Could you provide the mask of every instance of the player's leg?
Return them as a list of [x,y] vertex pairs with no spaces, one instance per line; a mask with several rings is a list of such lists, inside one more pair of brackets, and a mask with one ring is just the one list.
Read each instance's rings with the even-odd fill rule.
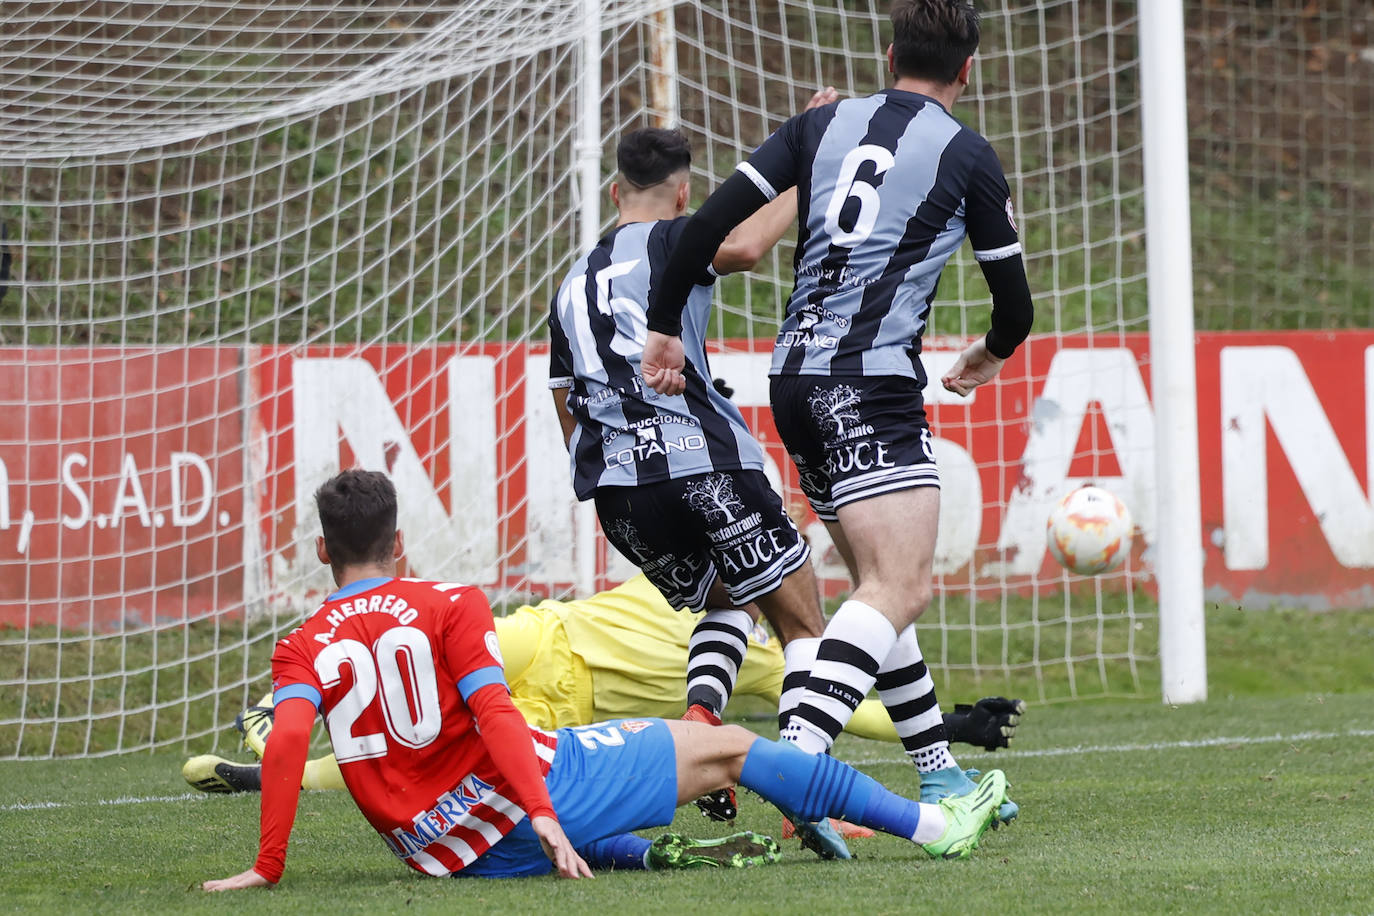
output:
[[[201,755],[189,759],[182,769],[183,776],[190,785],[202,791],[222,793],[261,791],[261,767],[257,764],[241,764],[213,755]],[[237,716],[233,725],[243,737],[243,743],[260,760],[274,724],[272,694],[268,693]],[[302,788],[312,790],[347,790],[333,753],[307,761],[302,777]]]
[[675,747],[679,803],[721,784],[738,782],[778,806],[785,814],[808,822],[835,816],[917,842],[935,857],[966,858],[990,823],[1005,789],[1005,777],[997,770],[986,775],[976,794],[927,805],[893,794],[875,780],[828,755],[807,755],[785,742],[770,742],[739,726],[710,727],[688,722],[667,722]]
[[[236,717],[234,725],[243,737],[244,744],[261,760],[267,739],[271,732],[274,721],[274,706],[272,694],[268,693],[256,704],[246,709]],[[302,775],[302,788],[310,790],[347,790],[335,756],[330,754],[308,760]]]
[[822,519],[832,543],[845,565],[851,583],[858,582],[858,575],[852,549],[849,544],[843,528],[839,523],[837,517],[827,520]]
[[[780,711],[788,706],[796,691],[788,692],[789,679],[802,684],[824,624],[816,580],[809,561],[810,549],[764,474],[753,469],[709,475],[731,511],[721,511],[715,503],[698,498],[688,505],[697,513],[696,525],[704,534],[712,562],[736,607],[756,604],[784,645],[784,691]],[[689,489],[687,497],[700,495]]]
[[602,528],[610,542],[641,569],[671,608],[703,612],[690,642],[687,672],[688,706],[697,705],[718,719],[732,693],[754,620],[741,604],[734,603],[719,582],[718,573],[705,546],[706,541],[698,520],[683,502],[688,488],[697,484],[696,477],[635,487],[600,487],[594,499]]
[[[733,606],[708,551],[709,540],[703,529],[705,515],[694,507],[693,493],[705,492],[714,475],[707,474],[638,487],[599,487],[595,497],[597,512],[607,538],[626,556],[634,561],[673,609],[705,610],[690,639],[686,675],[688,704],[684,717],[717,725],[734,688],[755,617],[740,603]],[[738,810],[733,788],[723,787],[696,800],[704,815],[716,821],[732,821]],[[719,499],[729,495],[716,486],[711,493]]]
[[700,616],[689,639],[687,666],[687,717],[712,724],[719,724],[721,715],[733,691],[748,645],[748,636],[756,622],[756,612],[738,609],[718,579],[707,594],[707,609]]
[[881,494],[837,508],[841,524],[846,528],[860,578],[856,588],[831,619],[819,648],[804,698],[788,726],[787,735],[806,751],[823,752],[830,747],[867,691],[877,684],[881,671],[890,696],[901,701],[888,704],[900,737],[904,738],[930,727],[924,720],[931,717],[942,730],[937,706],[932,713],[933,695],[923,698],[912,695],[907,682],[920,673],[929,680],[909,625],[928,604],[932,593],[930,580],[939,496],[938,489],[926,487]]
[[783,686],[778,705],[779,729],[783,728],[804,692],[825,625],[820,606],[819,592],[813,568],[809,561],[787,575],[776,590],[755,600],[782,643],[784,664]]
[[239,764],[214,755],[200,755],[187,760],[182,769],[182,774],[187,783],[198,790],[209,793],[236,793],[261,791],[261,764]]

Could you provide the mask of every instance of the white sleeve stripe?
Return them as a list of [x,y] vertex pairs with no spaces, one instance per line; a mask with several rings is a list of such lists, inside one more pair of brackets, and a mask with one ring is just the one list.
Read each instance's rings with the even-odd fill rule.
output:
[[1022,247],[1019,241],[999,248],[981,251],[975,249],[974,254],[977,261],[982,262],[992,261],[1005,259],[1022,253]]
[[769,201],[775,200],[779,193],[761,173],[746,161],[739,164],[737,170],[750,179]]
[[713,265],[708,265],[707,269],[707,273],[714,277],[718,278],[722,276],[715,269]]
[[550,378],[548,382],[548,389],[553,390],[572,387],[574,383],[574,378],[570,376],[564,377]]

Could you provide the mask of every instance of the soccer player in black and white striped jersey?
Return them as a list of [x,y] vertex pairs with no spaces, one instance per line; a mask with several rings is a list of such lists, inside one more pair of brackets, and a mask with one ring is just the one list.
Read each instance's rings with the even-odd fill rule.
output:
[[[683,230],[651,305],[642,365],[645,382],[669,394],[683,384],[679,317],[687,283],[733,226],[786,189],[798,188],[799,227],[795,285],[775,347],[770,376],[774,418],[812,507],[828,527],[857,585],[828,625],[803,698],[784,735],[812,753],[827,750],[865,693],[876,685],[918,770],[927,796],[972,791],[972,784],[950,755],[931,679],[912,626],[932,599],[932,566],[939,507],[939,480],[921,395],[926,381],[919,353],[941,270],[967,236],[994,298],[990,332],[962,353],[942,384],[962,396],[992,379],[1030,330],[1033,312],[1008,186],[996,155],[985,139],[956,120],[949,111],[967,84],[979,37],[978,14],[967,0],[893,0],[894,38],[887,55],[896,80],[891,90],[806,111],[785,123],[711,196]],[[1014,817],[1016,807],[1008,802],[1001,813]]]
[[[550,314],[551,386],[570,450],[575,490],[580,499],[593,499],[606,537],[641,569],[674,608],[707,609],[690,642],[687,672],[689,715],[716,722],[733,688],[754,618],[742,608],[756,603],[783,641],[787,672],[780,712],[795,705],[824,626],[808,548],[763,473],[763,453],[734,404],[713,387],[704,345],[715,276],[752,267],[795,221],[795,195],[780,196],[727,238],[690,283],[684,327],[688,356],[683,391],[664,397],[641,384],[639,367],[647,303],[686,220],[690,150],[679,132],[650,128],[628,133],[616,151],[620,175],[610,191],[619,213],[618,226],[576,264],[561,287]],[[835,99],[833,88],[814,96],[813,107]],[[848,855],[830,836],[825,851]]]

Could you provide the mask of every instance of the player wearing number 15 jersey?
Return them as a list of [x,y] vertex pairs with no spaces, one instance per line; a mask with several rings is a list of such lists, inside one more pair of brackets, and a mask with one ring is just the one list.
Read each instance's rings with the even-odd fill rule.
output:
[[[687,669],[688,714],[717,722],[734,684],[756,614],[743,608],[756,602],[787,646],[788,671],[801,681],[824,623],[806,544],[763,473],[763,453],[734,404],[713,387],[705,346],[714,277],[752,267],[786,230],[795,216],[794,194],[781,195],[743,224],[689,280],[684,332],[690,362],[684,389],[666,397],[642,385],[639,365],[647,303],[687,218],[683,216],[690,197],[690,146],[677,131],[649,128],[629,132],[617,146],[618,177],[611,187],[618,225],[575,265],[562,284],[550,313],[550,386],[570,449],[575,491],[580,499],[593,499],[606,537],[641,569],[672,607],[704,612],[692,636]],[[833,88],[813,95],[813,107],[834,98]],[[801,687],[796,682],[780,703],[780,715]]]

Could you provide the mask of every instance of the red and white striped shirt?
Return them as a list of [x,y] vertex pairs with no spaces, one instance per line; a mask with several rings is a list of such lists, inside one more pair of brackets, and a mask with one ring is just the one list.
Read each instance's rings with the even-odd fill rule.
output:
[[[272,661],[276,704],[296,696],[312,700],[324,715],[344,780],[361,811],[395,854],[417,870],[443,876],[467,866],[527,816],[555,816],[544,782],[556,751],[556,735],[528,726],[510,702],[490,607],[480,590],[450,583],[384,578],[358,581],[335,593],[303,624],[278,643]],[[279,842],[284,857],[285,837],[267,836],[268,799],[264,797],[264,853],[270,841]]]

